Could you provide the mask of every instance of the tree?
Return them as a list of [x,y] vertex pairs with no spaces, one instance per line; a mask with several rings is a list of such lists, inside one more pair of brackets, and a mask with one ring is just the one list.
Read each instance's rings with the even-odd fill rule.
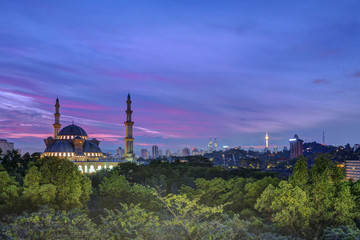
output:
[[292,176],[290,178],[290,183],[294,186],[298,186],[302,189],[305,190],[305,187],[308,183],[309,176],[308,175],[308,166],[307,159],[301,155],[295,165]]
[[25,175],[24,184],[24,199],[29,199],[33,207],[38,207],[43,205],[47,205],[56,209],[64,209],[81,208],[85,206],[90,198],[91,190],[91,183],[88,177],[80,172],[75,164],[65,159],[53,158],[44,158],[38,160],[35,165],[30,168]]
[[20,202],[20,197],[21,189],[18,185],[18,183],[13,180],[6,171],[0,171],[0,213],[6,213],[13,212],[18,209],[17,208]]
[[76,209],[69,211],[56,211],[53,209],[45,208],[31,214],[25,213],[25,214],[15,218],[14,221],[6,226],[5,236],[11,239],[83,239],[100,239],[101,237],[98,232],[97,227],[85,213]]
[[307,230],[308,232],[311,215],[313,210],[310,206],[310,200],[304,190],[297,186],[293,186],[286,181],[281,181],[276,189],[271,185],[267,188],[258,200],[254,208],[261,212],[266,211],[268,208],[272,214],[272,221],[279,227],[287,230],[288,233],[294,233],[298,236],[305,235]]

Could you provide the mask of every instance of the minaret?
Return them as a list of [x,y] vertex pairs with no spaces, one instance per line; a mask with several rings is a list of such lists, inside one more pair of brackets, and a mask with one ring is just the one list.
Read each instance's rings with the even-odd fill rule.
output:
[[266,137],[265,135],[266,144],[266,148],[268,148],[268,142],[269,138],[267,130],[266,133]]
[[125,126],[125,139],[124,137],[125,143],[125,150],[124,159],[128,161],[130,161],[134,160],[133,141],[134,141],[133,134],[133,128],[134,122],[132,122],[131,116],[133,111],[131,109],[131,102],[132,104],[131,98],[129,93],[126,101],[127,105],[126,116],[127,114],[126,122],[124,122]]
[[214,146],[216,152],[217,150],[218,144],[217,143],[217,139],[215,135]]
[[54,139],[56,139],[61,127],[60,120],[60,116],[61,114],[59,113],[60,103],[59,105],[59,100],[57,97],[55,107],[55,114],[54,112],[55,119],[55,123],[53,124],[54,132]]

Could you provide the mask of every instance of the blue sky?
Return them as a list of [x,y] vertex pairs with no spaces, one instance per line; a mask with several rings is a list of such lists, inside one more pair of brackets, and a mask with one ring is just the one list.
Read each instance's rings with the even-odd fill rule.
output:
[[0,1],[0,133],[0,137],[15,142],[16,147],[22,148],[26,151],[40,151],[44,149],[43,138],[52,134],[54,103],[57,95],[60,99],[63,127],[73,121],[87,131],[89,136],[100,138],[103,150],[111,150],[123,145],[126,94],[130,92],[133,99],[136,150],[156,144],[163,150],[197,146],[205,148],[210,136],[217,136],[220,145],[264,147],[265,130],[269,131],[271,146],[287,146],[289,138],[296,133],[306,141],[320,141],[324,130],[328,144],[340,145],[359,143],[360,93],[360,2],[356,1],[75,1]]

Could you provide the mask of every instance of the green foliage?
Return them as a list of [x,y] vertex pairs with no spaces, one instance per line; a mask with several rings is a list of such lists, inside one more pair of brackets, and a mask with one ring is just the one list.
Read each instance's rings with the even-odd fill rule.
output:
[[125,176],[119,175],[115,172],[109,177],[105,177],[103,181],[99,186],[98,194],[99,196],[98,203],[100,204],[99,208],[105,208],[112,209],[121,207],[121,203],[125,203],[129,204],[131,203],[136,204],[140,204],[142,208],[150,210],[158,210],[160,206],[160,202],[155,196],[155,190],[149,187],[140,185],[136,183],[132,185],[125,179]]
[[24,191],[23,196],[24,200],[29,200],[32,206],[36,208],[43,205],[47,205],[56,209],[65,209],[80,208],[86,206],[87,201],[90,199],[91,189],[91,183],[87,176],[81,174],[76,165],[66,159],[50,158],[39,159],[38,162],[27,171],[24,181]]
[[101,235],[103,239],[157,239],[159,225],[160,227],[159,217],[153,213],[149,213],[142,209],[137,205],[130,204],[130,205],[125,204],[121,204],[121,209],[106,210],[106,216],[101,218],[102,222],[100,229],[101,229]]
[[305,188],[308,183],[309,179],[308,170],[308,166],[307,159],[301,155],[295,165],[292,176],[290,178],[290,182],[293,186],[297,186],[304,190],[305,190]]
[[18,183],[13,180],[6,171],[0,171],[0,213],[2,214],[11,212],[15,211],[19,202],[20,197],[21,189],[18,185]]
[[327,240],[338,240],[342,239],[347,240],[356,240],[360,239],[360,230],[357,228],[355,228],[347,226],[341,226],[337,228],[333,228],[327,227],[325,230],[324,235],[324,239]]
[[305,191],[303,191],[300,187],[296,186],[295,187],[286,181],[281,181],[276,189],[270,184],[258,200],[255,207],[258,211],[263,212],[268,210],[272,215],[272,221],[276,223],[278,227],[284,228],[288,228],[288,232],[293,232],[298,235],[305,235],[305,231],[308,230],[311,214],[313,210],[310,206],[310,200]]
[[97,227],[88,217],[84,212],[75,209],[70,211],[56,211],[52,209],[43,209],[29,214],[25,213],[24,215],[15,218],[13,222],[5,227],[5,236],[11,239],[98,239],[102,236],[97,231]]

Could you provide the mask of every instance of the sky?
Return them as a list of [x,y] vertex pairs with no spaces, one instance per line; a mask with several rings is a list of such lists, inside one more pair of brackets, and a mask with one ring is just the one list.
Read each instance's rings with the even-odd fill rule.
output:
[[360,1],[345,1],[208,1],[183,0],[149,1],[123,1],[119,0],[95,1],[0,0],[0,137],[15,143],[15,147],[30,152],[45,150],[43,139],[53,135],[54,107],[56,96],[60,99],[61,123],[63,127],[73,123],[84,128],[89,136],[101,140],[100,146],[103,151],[113,151],[120,146],[124,146],[124,124],[127,93],[131,94],[133,111],[135,146],[136,153],[143,148],[149,149],[156,144],[164,151],[169,148],[173,151],[187,147],[206,148],[210,137],[217,137],[219,145],[264,148],[266,129],[270,135],[269,146],[288,146],[288,139],[297,134],[306,142],[314,141],[321,142],[324,130],[327,144],[340,145],[360,143]]

